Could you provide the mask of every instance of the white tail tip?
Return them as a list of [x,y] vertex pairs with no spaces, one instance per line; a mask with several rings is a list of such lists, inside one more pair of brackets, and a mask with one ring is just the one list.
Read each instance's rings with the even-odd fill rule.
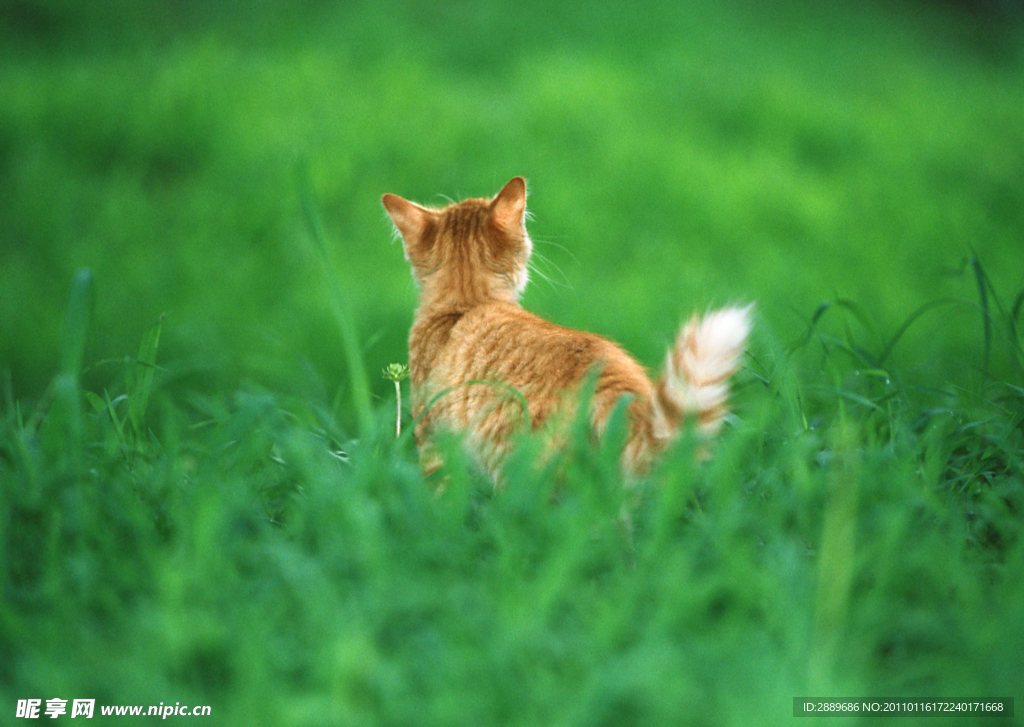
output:
[[719,429],[727,411],[728,380],[739,368],[740,360],[752,327],[751,320],[753,304],[743,307],[730,307],[711,312],[701,319],[695,315],[684,327],[677,338],[674,347],[668,352],[664,375],[657,390],[666,418],[675,429],[684,418],[695,417],[703,434],[712,435]]

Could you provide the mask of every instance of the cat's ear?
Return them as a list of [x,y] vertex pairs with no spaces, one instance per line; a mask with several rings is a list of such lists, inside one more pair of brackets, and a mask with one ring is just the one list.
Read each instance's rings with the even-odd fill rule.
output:
[[393,194],[383,194],[382,202],[387,212],[401,236],[408,243],[417,241],[422,238],[430,223],[431,211]]
[[523,230],[526,207],[526,181],[521,177],[514,177],[502,188],[491,202],[492,218],[497,226],[505,232],[515,232]]

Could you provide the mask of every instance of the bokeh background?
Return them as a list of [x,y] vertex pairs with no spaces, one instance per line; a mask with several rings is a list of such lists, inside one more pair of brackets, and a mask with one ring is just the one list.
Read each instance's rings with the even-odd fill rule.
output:
[[[792,699],[1024,699],[1024,366],[1024,12],[1018,0],[736,0],[629,3],[199,0],[0,0],[0,714],[7,725],[20,699],[95,699],[103,705],[211,705],[213,725],[792,725]],[[556,322],[612,336],[652,367],[692,309],[756,300],[757,332],[733,390],[738,418],[700,466],[686,440],[636,489],[621,487],[613,435],[591,448],[584,429],[554,465],[538,467],[529,440],[510,460],[506,488],[496,493],[452,446],[443,497],[423,481],[409,437],[395,438],[395,389],[376,372],[404,358],[417,293],[379,198],[388,191],[428,204],[494,193],[514,174],[528,177],[537,265],[523,303]],[[1011,724],[1007,713],[929,719],[928,724]],[[360,353],[374,390],[358,383]]]
[[[981,329],[970,257],[976,256],[1008,307],[1024,285],[1024,79],[1019,2],[725,1],[578,4],[562,2],[312,2],[161,0],[61,1],[3,0],[0,9],[0,358],[16,398],[35,398],[54,374],[70,280],[81,266],[96,273],[96,312],[87,354],[87,385],[97,391],[122,370],[101,363],[134,354],[147,327],[166,312],[160,355],[163,386],[214,389],[247,381],[344,398],[345,370],[331,301],[338,290],[353,312],[370,371],[405,358],[405,338],[415,305],[415,290],[378,198],[388,191],[428,204],[494,193],[512,175],[528,177],[537,269],[523,304],[556,322],[609,335],[653,367],[677,326],[692,310],[733,301],[757,300],[761,333],[787,343],[802,335],[819,304],[841,299],[857,304],[865,339],[884,343],[922,304],[951,296],[966,302],[937,307],[910,326],[893,354],[925,380],[946,381],[978,367]],[[331,250],[326,260],[311,241],[303,200],[316,209]]]

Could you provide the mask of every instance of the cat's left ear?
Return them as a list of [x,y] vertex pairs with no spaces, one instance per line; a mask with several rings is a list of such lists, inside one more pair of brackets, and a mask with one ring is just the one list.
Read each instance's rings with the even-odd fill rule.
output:
[[523,230],[526,207],[526,183],[523,177],[514,177],[502,188],[491,202],[492,218],[497,226],[505,232],[517,232]]
[[406,243],[416,242],[423,236],[430,222],[430,211],[418,205],[393,194],[385,194],[382,198],[382,202],[394,224]]

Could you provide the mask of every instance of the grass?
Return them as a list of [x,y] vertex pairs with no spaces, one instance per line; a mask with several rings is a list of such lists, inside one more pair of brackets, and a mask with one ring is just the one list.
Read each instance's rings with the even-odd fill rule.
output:
[[[1024,645],[1024,383],[1021,329],[1024,301],[1020,27],[915,4],[660,4],[643,14],[596,6],[585,18],[569,4],[421,8],[395,3],[281,6],[268,0],[236,12],[206,3],[109,3],[88,14],[73,3],[13,3],[0,8],[0,198],[4,213],[0,267],[0,701],[95,698],[98,704],[210,704],[215,724],[790,724],[794,698],[1021,699]],[[714,302],[757,300],[756,339],[734,392],[738,417],[703,464],[684,440],[637,489],[624,490],[616,475],[614,434],[597,448],[578,440],[561,461],[536,469],[537,442],[525,439],[508,465],[506,489],[495,494],[453,446],[442,496],[422,480],[394,381],[373,373],[404,361],[415,292],[378,200],[386,190],[426,202],[493,192],[513,174],[527,174],[539,271],[525,305],[561,323],[612,335],[646,362],[657,362],[681,315]],[[1005,718],[933,719],[928,724],[1010,724]]]
[[[527,441],[509,464],[507,489],[497,494],[453,450],[447,490],[439,497],[421,480],[408,437],[395,439],[392,408],[385,401],[374,411],[372,428],[351,441],[327,403],[256,389],[182,403],[160,389],[156,352],[158,326],[145,335],[138,358],[127,360],[123,395],[81,391],[81,353],[93,280],[81,273],[68,303],[61,371],[37,410],[25,411],[8,397],[0,438],[3,663],[4,698],[96,698],[100,704],[209,704],[218,724],[452,724],[788,723],[794,697],[1020,698],[1024,548],[1020,516],[1024,503],[1024,389],[994,380],[982,398],[955,389],[918,393],[877,369],[849,365],[860,344],[811,329],[804,344],[789,352],[763,334],[738,396],[743,417],[723,438],[711,462],[697,465],[686,441],[635,491],[621,487],[614,444],[594,449],[581,440],[559,464],[560,478],[532,464],[534,448]],[[837,386],[808,387],[796,362],[819,345]],[[942,406],[920,406],[921,395]]]
[[[951,273],[974,250],[1004,292],[1020,288],[1021,158],[1021,44],[1015,24],[980,22],[921,7],[789,3],[768,9],[737,1],[713,8],[668,2],[624,17],[609,8],[581,19],[571,5],[522,6],[514,20],[489,5],[428,13],[402,4],[354,3],[332,10],[294,9],[285,23],[267,1],[251,13],[216,13],[195,2],[132,13],[116,3],[90,22],[69,6],[50,29],[8,37],[0,80],[0,181],[7,216],[0,277],[9,315],[0,318],[0,353],[21,396],[36,396],[46,385],[60,342],[61,303],[76,269],[90,267],[103,289],[90,353],[95,361],[133,352],[144,329],[164,313],[163,350],[187,385],[215,390],[252,378],[276,389],[289,387],[297,359],[334,395],[347,386],[347,350],[333,318],[335,290],[322,282],[320,254],[309,244],[304,199],[313,198],[332,254],[327,279],[340,280],[375,360],[401,361],[416,295],[378,200],[386,190],[425,202],[492,193],[516,173],[530,180],[531,231],[552,275],[569,287],[537,284],[525,293],[528,307],[567,325],[606,333],[651,363],[690,309],[752,298],[786,341],[805,331],[804,316],[824,299],[853,299],[886,330],[894,330],[913,309],[940,297],[963,296],[963,282]],[[906,366],[929,366],[934,379],[950,379],[976,343],[960,314],[941,338],[909,331]],[[104,386],[105,369],[89,372],[90,384]],[[96,27],[122,27],[114,43]],[[365,405],[341,401],[348,418]],[[618,301],[616,316],[605,315],[608,299]],[[304,159],[307,183],[295,178]],[[387,397],[383,379],[371,390]]]

